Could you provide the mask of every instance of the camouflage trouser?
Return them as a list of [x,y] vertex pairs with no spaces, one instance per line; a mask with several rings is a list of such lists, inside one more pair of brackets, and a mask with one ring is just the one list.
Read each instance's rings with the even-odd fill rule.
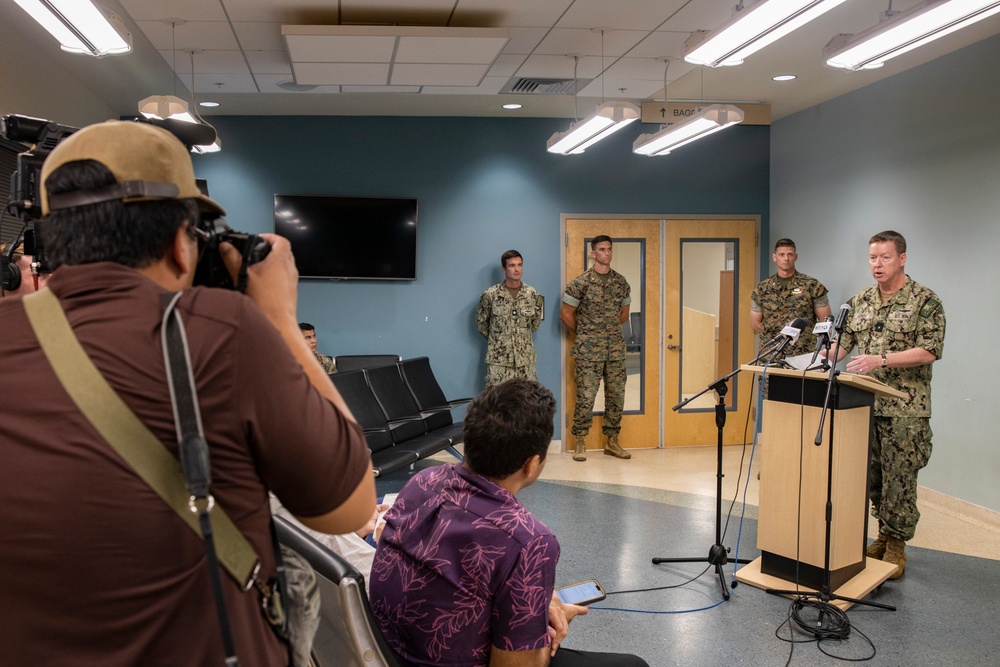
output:
[[926,465],[932,452],[932,434],[928,418],[904,417],[897,418],[875,417],[870,466],[871,485],[869,495],[872,505],[871,513],[883,524],[882,531],[888,536],[907,541],[913,538],[920,515],[917,506],[917,472]]
[[535,366],[513,367],[487,364],[487,371],[485,388],[489,388],[510,379],[521,378],[537,381],[537,376]]
[[625,394],[626,376],[625,359],[597,362],[577,361],[575,369],[576,397],[572,430],[573,435],[586,435],[592,426],[594,402],[602,379],[604,380],[605,404],[603,432],[608,437],[617,436],[620,431]]

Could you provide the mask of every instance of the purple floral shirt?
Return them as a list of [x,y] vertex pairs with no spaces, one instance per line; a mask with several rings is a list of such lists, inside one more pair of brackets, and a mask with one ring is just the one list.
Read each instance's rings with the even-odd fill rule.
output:
[[549,645],[548,612],[560,550],[555,536],[508,491],[455,463],[423,470],[406,484],[388,513],[371,572],[370,591],[371,607],[390,646],[406,660],[416,665],[455,666],[487,665],[492,644],[508,651],[537,650]]

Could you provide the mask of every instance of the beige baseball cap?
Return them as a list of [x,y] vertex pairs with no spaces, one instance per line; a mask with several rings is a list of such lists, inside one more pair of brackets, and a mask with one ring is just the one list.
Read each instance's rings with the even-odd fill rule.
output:
[[[167,130],[143,122],[110,120],[83,128],[60,142],[44,161],[41,172],[41,197],[42,215],[48,215],[51,211],[117,199],[129,202],[162,199],[196,199],[201,210],[225,215],[225,210],[199,190],[195,180],[190,154],[183,144]],[[116,178],[119,184],[98,190],[73,192],[53,196],[51,201],[44,183],[54,170],[65,164],[81,160],[94,160],[108,168]]]

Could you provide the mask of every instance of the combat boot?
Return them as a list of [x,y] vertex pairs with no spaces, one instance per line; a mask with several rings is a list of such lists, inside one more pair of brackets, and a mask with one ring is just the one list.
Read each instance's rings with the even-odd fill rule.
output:
[[882,560],[886,550],[887,540],[888,538],[882,530],[882,525],[880,521],[878,536],[872,544],[867,547],[866,556],[874,559]]
[[888,536],[884,555],[882,561],[893,564],[897,566],[897,570],[888,578],[891,580],[896,580],[902,577],[904,573],[906,564],[905,545],[905,541]]
[[579,435],[575,439],[575,451],[573,457],[573,461],[587,461],[586,450],[585,436]]
[[611,436],[604,450],[604,454],[612,456],[621,459],[631,459],[631,454],[623,449],[619,444],[617,436]]

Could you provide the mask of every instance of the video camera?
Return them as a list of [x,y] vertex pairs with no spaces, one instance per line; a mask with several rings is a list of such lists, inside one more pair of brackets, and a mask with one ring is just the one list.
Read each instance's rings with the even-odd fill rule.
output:
[[[28,145],[28,149],[18,154],[16,170],[11,177],[11,197],[4,211],[22,220],[23,226],[15,240],[19,241],[41,218],[41,188],[40,177],[42,164],[58,143],[79,129],[24,115],[10,114],[0,119],[0,134],[9,140]],[[205,233],[194,281],[195,285],[245,290],[248,266],[264,259],[270,251],[269,243],[258,235],[233,231],[222,217],[203,214],[196,226]],[[192,145],[211,143],[215,140],[215,130],[209,126],[174,120],[136,118],[134,122],[146,122],[168,130],[190,149]],[[243,261],[235,284],[224,265],[218,252],[219,243],[224,241],[230,243],[240,251]],[[32,270],[38,273],[49,273],[51,269],[45,264],[43,244],[36,237]],[[207,195],[207,183],[202,179],[198,179],[199,188]]]

